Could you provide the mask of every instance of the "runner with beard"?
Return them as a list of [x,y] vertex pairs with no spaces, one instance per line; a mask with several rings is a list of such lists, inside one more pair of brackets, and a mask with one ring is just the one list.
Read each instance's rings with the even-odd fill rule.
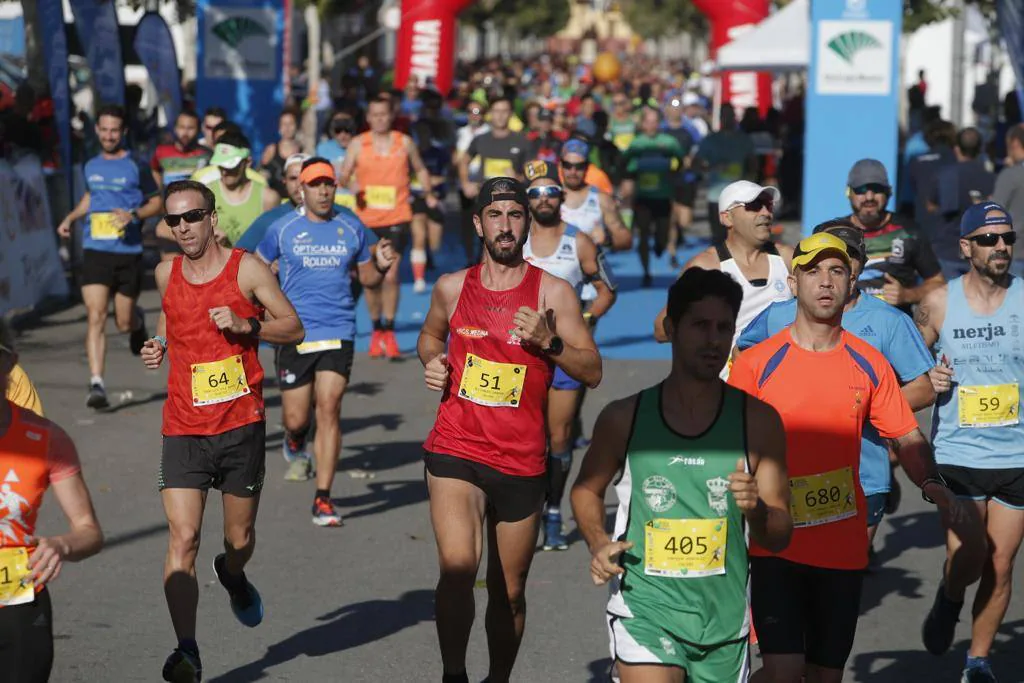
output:
[[[560,157],[560,165],[563,193],[562,216],[565,221],[575,226],[590,237],[599,245],[610,245],[613,250],[623,250],[632,247],[632,233],[625,225],[614,198],[609,194],[603,193],[595,186],[587,183],[586,176],[591,166],[589,145],[582,140],[573,137],[563,145]],[[584,295],[585,300],[594,298]]]
[[[615,287],[600,260],[599,249],[592,239],[561,217],[562,189],[559,185],[557,166],[537,159],[526,164],[525,173],[530,182],[527,192],[532,220],[529,236],[522,252],[527,262],[568,281],[579,294],[586,282],[594,289],[595,296],[585,316],[591,327],[610,309],[616,300]],[[547,500],[545,509],[543,550],[565,550],[569,546],[562,529],[561,503],[573,458],[573,428],[581,402],[583,385],[557,368],[548,395],[547,426],[549,443]]]
[[864,233],[867,261],[858,283],[862,292],[876,296],[910,314],[912,305],[921,301],[927,293],[941,286],[945,282],[940,265],[926,237],[912,221],[887,211],[886,206],[892,194],[886,170],[882,162],[872,159],[861,159],[853,165],[848,176],[847,191],[852,211],[850,218]]
[[513,178],[498,177],[485,182],[479,190],[474,221],[485,248],[481,264],[439,278],[433,289],[431,303],[417,345],[429,389],[443,392],[435,425],[423,446],[431,514],[441,570],[435,596],[436,622],[446,683],[467,682],[466,652],[475,612],[474,587],[486,531],[488,551],[486,627],[490,660],[488,681],[502,683],[508,682],[525,628],[525,584],[534,553],[546,483],[545,417],[547,394],[555,366],[594,388],[601,380],[601,359],[580,312],[577,294],[568,283],[526,263],[522,249],[529,235],[530,220],[525,189]]

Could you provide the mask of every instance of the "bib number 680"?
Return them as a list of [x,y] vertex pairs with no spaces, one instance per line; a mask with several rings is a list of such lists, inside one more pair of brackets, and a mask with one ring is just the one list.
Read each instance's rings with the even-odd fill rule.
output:
[[836,485],[828,489],[822,488],[815,491],[809,491],[805,496],[805,502],[808,508],[812,508],[818,505],[824,505],[830,503],[835,503],[839,502],[841,495],[840,490]]

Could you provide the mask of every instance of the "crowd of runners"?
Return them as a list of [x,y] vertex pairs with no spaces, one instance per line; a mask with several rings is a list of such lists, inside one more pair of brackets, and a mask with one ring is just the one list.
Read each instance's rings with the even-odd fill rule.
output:
[[[158,484],[170,531],[163,584],[175,640],[161,675],[178,683],[201,681],[196,558],[206,498],[211,488],[222,494],[224,547],[212,566],[239,623],[256,628],[263,619],[263,599],[245,572],[254,556],[256,516],[265,474],[266,417],[260,344],[274,346],[288,482],[315,481],[311,521],[322,528],[344,526],[330,495],[342,445],[339,419],[355,356],[357,306],[363,297],[372,321],[369,358],[402,356],[394,330],[400,294],[399,263],[408,251],[415,293],[431,297],[416,347],[426,387],[441,394],[435,423],[422,448],[439,567],[434,607],[444,682],[470,681],[465,659],[475,612],[473,590],[486,546],[488,682],[509,681],[524,633],[529,568],[536,552],[564,550],[574,522],[593,555],[580,577],[608,587],[607,628],[614,677],[625,682],[829,683],[842,680],[860,614],[861,587],[879,523],[899,505],[897,466],[935,508],[948,537],[940,585],[930,609],[921,608],[923,648],[938,656],[951,647],[967,587],[978,582],[963,682],[995,681],[988,655],[1009,603],[1014,559],[1024,533],[1024,429],[1019,421],[1023,286],[1010,271],[1016,232],[1008,209],[982,197],[959,214],[955,245],[963,274],[947,282],[927,239],[885,209],[895,191],[882,163],[864,158],[848,169],[849,214],[813,227],[796,245],[779,244],[776,216],[783,198],[729,112],[711,134],[699,94],[683,87],[632,90],[619,84],[518,107],[513,96],[467,91],[458,108],[467,120],[457,131],[448,103],[436,92],[376,93],[361,112],[338,108],[313,156],[298,151],[295,112],[281,114],[281,140],[263,154],[257,171],[247,136],[219,110],[179,115],[173,144],[158,147],[148,167],[124,148],[125,114],[111,105],[95,117],[101,152],[84,166],[88,191],[57,229],[65,237],[82,221],[84,253],[78,278],[88,318],[88,407],[105,409],[106,320],[112,299],[116,323],[147,370],[168,367]],[[68,563],[99,552],[103,540],[73,442],[46,417],[5,327],[0,335],[0,469],[0,669],[9,681],[47,681],[53,657],[48,585]],[[584,393],[602,382],[602,360],[593,329],[616,303],[618,288],[605,254],[636,248],[649,294],[666,302],[651,335],[671,348],[671,368],[663,382],[603,407],[588,442],[578,424]],[[466,268],[426,279],[440,247],[449,187],[456,187]],[[148,325],[139,306],[148,218],[164,256],[154,271],[163,309]],[[680,267],[676,257],[704,192],[712,225],[711,245]],[[48,487],[70,522],[65,536],[35,537],[35,517]],[[683,269],[666,294],[652,288],[650,251]],[[913,412],[934,406],[930,440],[921,434]],[[612,530],[605,526],[605,497],[613,486],[618,506]],[[750,645],[756,635],[762,668],[752,675]],[[572,483],[574,451],[588,444]]]

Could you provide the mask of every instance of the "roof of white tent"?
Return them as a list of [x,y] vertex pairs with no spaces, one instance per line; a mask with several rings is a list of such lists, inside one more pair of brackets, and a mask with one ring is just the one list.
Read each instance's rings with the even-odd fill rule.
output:
[[810,47],[810,18],[809,0],[795,0],[717,51],[716,68],[722,71],[728,70],[745,71],[750,70],[783,72],[806,69],[809,63]]

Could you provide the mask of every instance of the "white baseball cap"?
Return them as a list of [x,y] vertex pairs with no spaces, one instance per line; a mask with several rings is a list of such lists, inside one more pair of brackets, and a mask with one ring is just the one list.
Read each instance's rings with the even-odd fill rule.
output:
[[766,192],[769,193],[774,205],[772,210],[777,211],[782,199],[780,191],[775,186],[763,186],[747,180],[740,180],[732,183],[723,189],[719,198],[719,211],[724,212],[741,205],[751,202]]

